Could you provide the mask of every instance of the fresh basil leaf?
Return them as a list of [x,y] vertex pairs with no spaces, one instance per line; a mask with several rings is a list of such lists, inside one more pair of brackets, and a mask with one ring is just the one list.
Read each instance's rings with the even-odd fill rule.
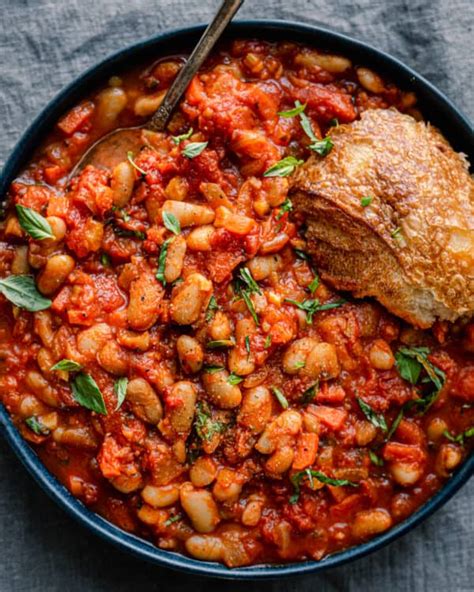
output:
[[396,363],[397,368],[402,378],[414,385],[418,382],[422,367],[421,363],[415,358],[398,351],[395,355]]
[[285,111],[278,112],[278,115],[282,117],[289,118],[297,116],[304,112],[304,111],[306,107],[306,103],[302,104],[298,100],[294,102],[295,106],[293,109],[292,109]]
[[290,480],[294,488],[294,493],[289,500],[290,504],[294,504],[298,501],[300,493],[302,480],[306,477],[309,481],[312,488],[313,486],[313,478],[315,478],[319,481],[324,484],[335,486],[348,486],[357,487],[360,485],[345,479],[336,479],[329,477],[320,471],[307,468],[292,475]]
[[170,231],[176,235],[179,235],[181,231],[180,223],[174,214],[164,211],[163,210],[162,216],[163,222],[165,227]]
[[145,176],[147,173],[147,172],[138,166],[134,161],[134,156],[132,151],[128,151],[127,154],[127,158],[130,163],[140,174]]
[[285,177],[291,175],[295,170],[297,166],[301,165],[305,161],[294,158],[293,156],[288,156],[279,161],[267,169],[263,174],[264,177]]
[[207,342],[206,347],[210,349],[215,349],[223,347],[233,347],[235,346],[235,342],[231,339],[224,339],[222,340],[214,340]]
[[245,346],[247,353],[247,358],[250,356],[251,352],[250,339],[248,335],[244,338]]
[[280,210],[276,216],[276,220],[280,220],[283,216],[284,214],[289,212],[293,209],[293,205],[290,199],[286,198],[282,205],[280,206]]
[[370,423],[376,427],[381,429],[385,434],[388,430],[385,418],[384,416],[375,412],[368,404],[364,402],[361,398],[357,397],[357,401],[361,410]]
[[474,437],[474,426],[467,429],[463,432],[457,435],[451,434],[448,430],[444,430],[443,434],[446,438],[452,442],[457,443],[464,445],[466,439]]
[[278,388],[276,387],[272,387],[272,391],[283,409],[287,409],[289,406],[289,404],[285,396],[282,391]]
[[294,248],[293,250],[296,256],[300,259],[305,261],[309,263],[311,263],[311,260],[309,254],[304,251],[300,249]]
[[67,359],[62,359],[49,369],[51,370],[64,371],[77,371],[81,369],[82,365],[74,361]]
[[397,415],[390,428],[386,436],[386,441],[389,441],[395,432],[404,416],[404,407],[402,407]]
[[300,116],[300,123],[302,128],[305,133],[310,139],[313,142],[317,142],[318,140],[313,131],[311,122],[307,115],[305,113],[301,113]]
[[42,436],[46,436],[50,434],[50,430],[40,422],[38,418],[34,416],[32,416],[26,419],[25,418],[25,423],[28,427],[31,430],[37,435]]
[[158,260],[158,266],[157,271],[155,276],[157,280],[161,282],[164,287],[167,283],[165,277],[165,271],[166,259],[169,246],[173,239],[174,238],[170,238],[165,240],[161,247],[160,254]]
[[11,275],[8,277],[0,280],[0,292],[13,304],[30,312],[35,312],[49,308],[53,301],[42,296],[38,291],[33,277],[29,275]]
[[373,198],[369,196],[365,196],[360,199],[360,203],[363,208],[367,207],[372,203],[373,199]]
[[107,415],[107,411],[103,397],[103,396],[94,379],[89,375],[85,373],[79,373],[75,378],[71,385],[74,400],[82,406],[90,410],[100,414]]
[[224,366],[212,365],[208,365],[203,368],[203,370],[205,373],[212,374],[220,372],[225,370],[225,368]]
[[369,450],[369,456],[371,463],[377,466],[383,466],[384,464],[384,460],[379,457],[371,450]]
[[183,149],[182,154],[186,157],[190,159],[194,158],[202,153],[207,146],[208,146],[208,142],[191,142]]
[[313,142],[313,143],[309,145],[309,149],[315,152],[321,156],[325,156],[330,153],[334,145],[330,136],[327,136],[321,140],[317,140]]
[[195,415],[194,428],[196,433],[199,438],[204,441],[211,441],[215,435],[224,432],[227,426],[224,423],[214,420],[210,409],[207,403],[203,401],[197,402]]
[[116,412],[121,406],[126,398],[128,382],[129,382],[127,377],[121,377],[115,382],[114,387],[114,391],[117,397],[117,403],[115,408]]
[[55,238],[49,223],[41,214],[30,208],[17,204],[16,209],[18,220],[22,229],[30,235],[33,239],[40,240]]
[[184,140],[186,140],[190,138],[193,133],[193,128],[190,128],[187,132],[177,136],[171,136],[172,141],[176,144],[178,145]]
[[164,523],[165,526],[169,526],[178,521],[182,520],[182,515],[180,514],[175,514],[166,520]]
[[235,374],[232,372],[229,376],[227,380],[227,383],[233,386],[236,385],[241,384],[239,383],[243,382],[244,378]]
[[318,299],[308,299],[301,302],[291,299],[285,298],[285,302],[287,302],[306,312],[306,320],[307,324],[312,324],[313,317],[316,312],[328,310],[336,308],[346,303],[346,301],[341,299],[341,300],[331,303],[320,304]]
[[319,389],[319,381],[318,381],[303,392],[301,396],[301,404],[305,405],[311,403],[314,399]]
[[214,295],[212,295],[209,301],[209,303],[206,312],[205,318],[206,322],[210,322],[213,318],[215,314],[215,313],[219,308],[219,306]]
[[311,294],[315,294],[314,293],[317,289],[319,286],[320,281],[318,275],[315,275],[313,279],[308,286],[308,288]]

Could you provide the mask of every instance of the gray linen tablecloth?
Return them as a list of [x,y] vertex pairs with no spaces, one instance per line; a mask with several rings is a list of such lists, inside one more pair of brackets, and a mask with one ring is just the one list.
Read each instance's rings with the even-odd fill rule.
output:
[[[377,553],[355,563],[314,576],[267,583],[227,583],[182,575],[148,565],[123,554],[88,533],[54,505],[25,472],[4,442],[0,440],[0,592],[83,592],[148,590],[212,592],[225,586],[228,590],[321,591],[403,592],[407,591],[458,592],[473,590],[474,523],[473,518],[474,483],[467,484],[444,508],[413,532]],[[215,9],[217,0],[0,0],[0,164],[4,161],[20,134],[38,111],[64,85],[85,69],[111,52],[139,39],[169,28],[206,21]],[[325,25],[367,41],[399,57],[433,82],[470,116],[474,115],[473,61],[472,30],[474,15],[472,0],[247,0],[239,18],[278,18]]]

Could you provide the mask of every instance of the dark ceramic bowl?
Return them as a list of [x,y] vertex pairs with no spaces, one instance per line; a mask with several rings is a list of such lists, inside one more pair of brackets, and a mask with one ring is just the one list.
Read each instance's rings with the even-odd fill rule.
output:
[[[124,531],[89,510],[49,473],[37,456],[13,425],[4,407],[0,404],[0,428],[11,448],[43,489],[56,503],[88,529],[108,541],[138,557],[162,566],[197,574],[234,579],[264,579],[318,572],[359,558],[382,547],[412,529],[450,499],[453,495],[469,478],[474,470],[474,455],[470,457],[453,475],[447,484],[414,514],[387,532],[369,542],[333,555],[322,560],[278,565],[263,565],[231,569],[217,563],[199,561],[157,548],[146,541]],[[373,68],[388,77],[404,90],[412,90],[417,94],[420,106],[426,118],[441,129],[456,150],[469,154],[472,149],[472,126],[465,116],[441,93],[425,79],[396,59],[366,44],[323,28],[281,21],[249,21],[233,23],[226,32],[227,37],[252,37],[271,40],[292,40],[348,55],[353,61]],[[11,181],[31,156],[33,150],[64,112],[86,94],[91,87],[105,80],[129,62],[187,51],[194,45],[203,30],[203,25],[167,32],[119,51],[85,72],[56,96],[37,117],[17,144],[6,164],[0,180],[0,195],[4,196]]]

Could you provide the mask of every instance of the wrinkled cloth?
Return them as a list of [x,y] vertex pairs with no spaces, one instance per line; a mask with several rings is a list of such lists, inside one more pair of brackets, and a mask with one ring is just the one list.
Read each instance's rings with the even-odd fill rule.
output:
[[[212,592],[224,586],[230,592],[291,592],[381,591],[400,592],[467,592],[473,589],[474,525],[474,482],[469,483],[445,506],[421,526],[389,546],[359,561],[316,575],[270,582],[248,583],[222,582],[176,573],[144,563],[128,556],[90,534],[54,505],[27,474],[4,442],[0,438],[0,592],[119,592],[143,590]],[[113,51],[140,39],[170,28],[208,21],[219,0],[0,0],[0,161],[1,165],[22,132],[37,113],[59,89],[87,68]],[[362,39],[400,58],[438,86],[471,118],[474,114],[472,30],[474,18],[474,6],[471,0],[247,0],[238,18],[277,18],[323,25]]]

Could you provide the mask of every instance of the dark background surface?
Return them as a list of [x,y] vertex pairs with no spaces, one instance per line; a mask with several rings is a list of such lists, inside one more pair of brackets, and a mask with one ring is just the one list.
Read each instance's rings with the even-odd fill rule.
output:
[[[473,589],[474,523],[474,482],[470,482],[449,503],[415,531],[375,554],[352,564],[317,575],[265,583],[233,583],[182,575],[132,559],[91,535],[57,508],[29,477],[0,438],[0,592],[120,592],[142,590],[213,592],[225,587],[233,592],[265,590],[276,592],[397,591],[466,592]],[[33,117],[59,89],[88,67],[112,52],[139,39],[166,29],[207,21],[217,5],[217,0],[9,0],[0,0],[0,165],[4,162],[17,139]],[[364,40],[400,58],[434,83],[472,118],[474,113],[473,54],[472,47],[474,12],[472,0],[396,0],[392,1],[368,0],[248,0],[239,14],[240,18],[278,18],[321,24]]]

